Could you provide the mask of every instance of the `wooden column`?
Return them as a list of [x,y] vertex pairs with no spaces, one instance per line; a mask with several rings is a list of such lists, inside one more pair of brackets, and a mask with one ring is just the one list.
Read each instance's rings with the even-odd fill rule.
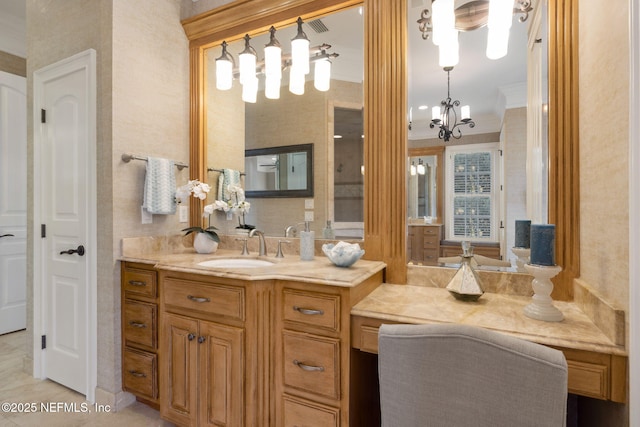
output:
[[366,4],[365,35],[365,61],[367,65],[365,73],[365,201],[364,213],[366,258],[382,260],[387,263],[386,281],[390,283],[406,283],[406,185],[407,137],[406,109],[407,99],[407,75],[406,0],[367,0]]
[[549,224],[556,224],[556,263],[563,267],[563,271],[553,280],[554,284],[553,298],[561,300],[573,300],[573,279],[579,276],[579,173],[578,58],[578,0],[549,0],[549,219]]

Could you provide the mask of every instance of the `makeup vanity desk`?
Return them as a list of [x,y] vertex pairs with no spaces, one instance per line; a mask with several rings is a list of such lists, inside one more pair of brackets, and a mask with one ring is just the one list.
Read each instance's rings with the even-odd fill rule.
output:
[[[362,353],[378,354],[378,328],[383,323],[396,323],[422,324],[431,323],[460,323],[482,327],[561,350],[567,359],[569,393],[618,402],[626,402],[627,376],[627,353],[624,346],[614,344],[574,303],[554,301],[555,306],[565,315],[562,322],[548,322],[532,319],[524,315],[523,308],[531,302],[531,297],[486,292],[477,302],[465,302],[456,300],[446,289],[433,287],[406,285],[382,284],[351,309],[351,347],[360,351],[353,354],[355,359],[363,358],[365,365],[368,356]],[[363,369],[362,377],[354,379],[360,381],[372,376]],[[374,396],[360,397],[363,401],[374,399]]]

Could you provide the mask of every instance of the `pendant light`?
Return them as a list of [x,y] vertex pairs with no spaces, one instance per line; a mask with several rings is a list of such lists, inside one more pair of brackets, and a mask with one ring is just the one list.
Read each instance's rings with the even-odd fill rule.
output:
[[257,55],[255,50],[250,44],[250,37],[247,33],[244,38],[245,42],[245,48],[239,55],[239,61],[240,83],[243,85],[250,79],[256,75],[256,69]]
[[292,69],[296,69],[304,75],[309,74],[309,40],[304,32],[302,28],[303,21],[299,16],[296,22],[297,22],[298,27],[296,36],[292,39],[291,44],[292,51],[291,55],[292,59]]
[[233,58],[227,51],[227,44],[225,40],[222,44],[222,55],[215,60],[216,68],[216,88],[219,90],[227,90],[231,89],[232,85],[233,77],[233,69],[234,65]]

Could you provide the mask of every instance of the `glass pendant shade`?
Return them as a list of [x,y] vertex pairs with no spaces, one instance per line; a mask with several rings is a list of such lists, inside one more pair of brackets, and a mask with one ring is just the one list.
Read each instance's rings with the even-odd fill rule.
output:
[[421,175],[425,175],[426,171],[426,169],[424,163],[423,164],[421,159],[416,169],[417,169],[417,174]]
[[461,120],[471,119],[470,112],[470,107],[469,105],[465,105],[461,107]]
[[454,29],[455,30],[450,31],[446,38],[439,46],[439,65],[442,67],[452,67],[458,64],[459,60],[459,54],[458,31]]
[[280,99],[280,94],[281,78],[276,76],[266,75],[265,82],[265,97],[268,99]]
[[315,62],[314,67],[314,87],[319,91],[328,91],[330,87],[331,69],[331,62],[327,59],[320,59]]
[[264,47],[265,61],[265,75],[281,78],[282,74],[282,50],[279,43],[275,37],[275,29],[272,25],[270,29],[270,42]]
[[252,48],[249,43],[250,37],[247,35],[245,35],[245,48],[239,55],[239,63],[240,79],[240,83],[244,85],[246,81],[252,79],[256,74],[256,67],[257,55],[255,49]]
[[510,28],[512,23],[514,0],[490,0],[487,24],[489,29],[495,29],[499,28],[506,29]]
[[508,47],[510,28],[500,28],[498,29],[490,29],[488,30],[486,54],[487,58],[492,59],[499,59],[507,55]]
[[441,120],[441,110],[439,106],[434,106],[432,109],[432,120]]
[[432,5],[432,14],[433,30],[432,34],[433,38],[433,43],[438,46],[445,42],[451,35],[450,32],[455,30],[455,21],[454,0],[436,0]]
[[292,68],[290,72],[289,81],[289,89],[291,93],[298,95],[303,95],[305,87],[305,75],[301,70]]
[[414,163],[412,162],[411,166],[410,167],[410,174],[411,176],[415,176],[416,174],[416,167]]
[[231,89],[232,85],[233,77],[232,73],[233,68],[233,64],[231,61],[223,59],[216,59],[216,88],[219,90],[227,90]]
[[254,74],[253,78],[248,78],[242,86],[242,101],[250,103],[255,103],[257,99],[258,85],[258,79]]
[[299,17],[297,21],[298,27],[298,31],[296,36],[291,40],[291,50],[292,48],[291,57],[292,62],[291,69],[297,69],[305,75],[308,74],[310,70],[309,65],[309,40],[302,29],[303,20]]
[[223,41],[222,46],[222,52],[220,57],[216,58],[215,62],[216,64],[216,88],[219,90],[227,90],[231,89],[232,85],[233,77],[233,65],[234,67],[233,58],[227,53],[227,45],[226,41]]

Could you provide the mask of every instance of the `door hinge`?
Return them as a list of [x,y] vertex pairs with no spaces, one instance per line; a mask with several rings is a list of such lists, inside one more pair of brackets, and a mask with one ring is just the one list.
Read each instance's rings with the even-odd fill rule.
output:
[[46,236],[46,224],[41,224],[41,238],[45,238]]
[[41,338],[41,349],[46,349],[46,335],[42,335]]
[[45,109],[41,109],[41,123],[46,123],[46,111]]

